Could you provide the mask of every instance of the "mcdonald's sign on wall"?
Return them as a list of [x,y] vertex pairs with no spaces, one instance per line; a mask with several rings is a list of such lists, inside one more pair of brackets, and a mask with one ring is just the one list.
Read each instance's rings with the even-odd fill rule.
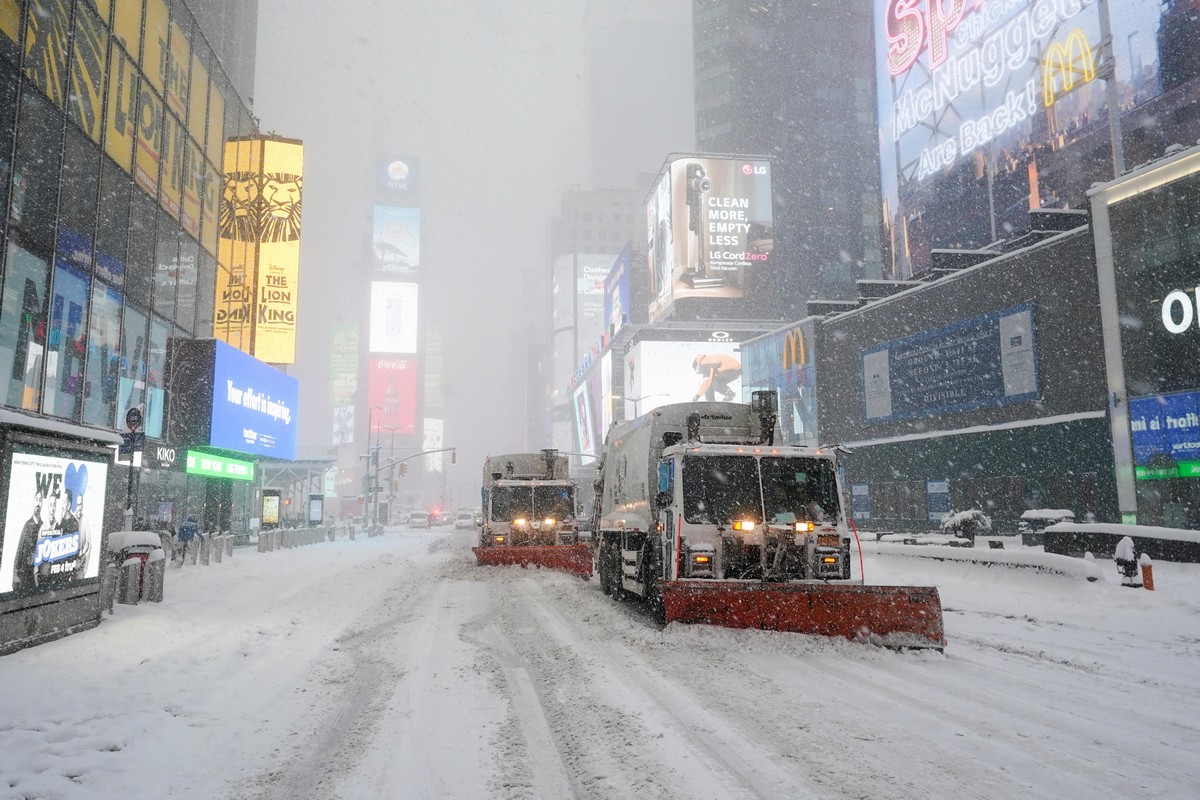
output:
[[811,320],[804,320],[789,328],[743,343],[741,348],[743,368],[743,384],[745,390],[772,389],[778,393],[780,429],[785,444],[814,446],[819,443],[816,386],[817,379],[815,341],[815,323]]

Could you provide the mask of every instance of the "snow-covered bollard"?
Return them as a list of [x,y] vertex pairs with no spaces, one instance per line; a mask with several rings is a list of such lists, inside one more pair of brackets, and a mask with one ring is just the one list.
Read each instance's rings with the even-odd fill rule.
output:
[[1114,556],[1114,560],[1122,578],[1122,585],[1134,588],[1141,588],[1142,584],[1137,580],[1138,567],[1133,540],[1126,536],[1121,539],[1116,548]]
[[1139,558],[1139,563],[1142,582],[1145,589],[1152,591],[1154,590],[1154,585],[1152,569],[1152,560],[1148,554],[1142,553]]

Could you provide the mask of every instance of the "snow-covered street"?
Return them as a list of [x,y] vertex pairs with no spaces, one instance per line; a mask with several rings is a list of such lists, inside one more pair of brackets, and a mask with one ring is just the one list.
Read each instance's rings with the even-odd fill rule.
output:
[[948,642],[945,652],[896,652],[839,640],[674,624],[658,629],[637,606],[616,604],[592,582],[558,572],[477,566],[470,551],[472,531],[390,529],[386,536],[265,553],[243,548],[225,563],[168,570],[165,603],[118,608],[96,629],[0,659],[0,798],[287,798],[723,798],[1030,797],[1188,798],[1200,795],[1200,565],[1155,564],[1156,592],[1121,588],[1111,562],[1099,561],[1104,580],[1095,583],[1035,571],[903,557],[866,545],[869,582],[937,585],[942,593]]

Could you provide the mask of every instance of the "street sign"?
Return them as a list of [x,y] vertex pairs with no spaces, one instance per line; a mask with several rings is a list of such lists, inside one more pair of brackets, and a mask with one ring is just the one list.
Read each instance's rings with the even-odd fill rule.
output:
[[143,415],[141,410],[136,407],[132,407],[127,410],[125,417],[126,425],[130,431],[137,431],[143,425]]
[[144,447],[145,436],[144,432],[133,431],[122,434],[122,443],[118,448],[118,454],[121,456],[132,456],[133,453],[142,451]]

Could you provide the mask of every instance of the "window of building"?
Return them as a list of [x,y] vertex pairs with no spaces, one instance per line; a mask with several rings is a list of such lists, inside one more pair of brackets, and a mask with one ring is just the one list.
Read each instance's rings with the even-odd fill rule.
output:
[[[12,165],[9,159],[12,151],[16,120],[16,102],[18,83],[18,77],[16,69],[0,59],[0,211],[6,207],[12,175]],[[0,34],[0,44],[5,40]],[[0,55],[4,52],[0,48]]]
[[122,293],[96,280],[93,285],[91,310],[87,343],[87,362],[84,389],[83,422],[111,429],[114,423],[120,365],[120,317],[122,301]]
[[165,372],[167,343],[171,330],[170,324],[157,317],[152,317],[150,331],[150,345],[147,353],[145,423],[145,432],[148,437],[161,438],[163,431],[163,421],[165,394]]
[[45,352],[46,337],[47,294],[49,271],[49,263],[11,242],[6,247],[3,293],[0,303],[0,378],[6,385],[5,401],[7,405],[33,411],[40,406],[41,378]]
[[125,287],[125,265],[129,233],[130,199],[130,177],[108,159],[103,159],[100,188],[100,205],[97,223],[95,273],[101,279],[120,291]]
[[154,282],[156,249],[155,224],[158,212],[156,203],[142,192],[133,192],[130,216],[128,257],[126,267],[126,292],[130,300],[144,306],[149,306]]
[[83,396],[83,374],[85,358],[90,292],[90,279],[81,269],[60,258],[55,261],[54,278],[46,359],[46,372],[43,396],[42,413],[74,421],[80,420]]
[[160,212],[157,230],[155,253],[155,287],[153,305],[154,312],[168,319],[175,317],[175,305],[179,255],[179,229],[172,219],[164,212]]
[[27,88],[22,94],[15,155],[13,164],[12,195],[9,211],[10,224],[24,233],[23,241],[26,247],[48,258],[53,248],[55,215],[57,208],[62,117],[44,98]]
[[58,255],[91,272],[93,260],[93,246],[97,216],[97,202],[100,180],[100,150],[82,134],[69,127],[65,135],[64,153],[59,202],[59,227],[57,235]]
[[125,306],[122,328],[120,371],[118,382],[118,395],[116,420],[123,421],[128,408],[144,406],[147,344],[147,315],[142,309],[129,304],[128,298]]
[[180,250],[176,274],[176,310],[173,317],[177,325],[190,333],[196,329],[195,322],[197,307],[198,273],[198,263],[199,243],[189,236],[183,234],[180,238]]
[[200,250],[199,255],[197,274],[197,283],[195,327],[193,333],[197,338],[206,338],[212,336],[214,332],[214,322],[216,274],[217,268],[215,260],[207,252]]

